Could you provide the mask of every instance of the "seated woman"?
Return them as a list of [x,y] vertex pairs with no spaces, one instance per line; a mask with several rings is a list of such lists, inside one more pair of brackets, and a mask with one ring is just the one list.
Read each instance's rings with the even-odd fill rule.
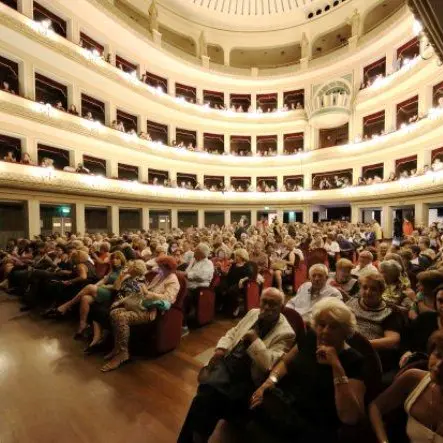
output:
[[239,248],[234,251],[234,262],[230,267],[226,277],[216,289],[217,302],[220,308],[227,305],[227,309],[231,312],[234,317],[238,317],[239,313],[240,288],[239,285],[240,281],[246,277],[250,277],[251,271],[249,264],[248,266],[249,254],[245,249]]
[[434,290],[434,310],[429,310],[418,315],[416,319],[411,322],[409,326],[402,335],[402,344],[404,349],[406,349],[400,360],[400,367],[403,367],[411,362],[423,359],[427,351],[427,342],[432,333],[437,330],[443,330],[443,283]]
[[47,286],[45,297],[49,298],[53,303],[54,305],[43,313],[44,316],[50,318],[59,318],[60,314],[55,305],[62,301],[70,299],[84,287],[89,284],[97,281],[96,274],[94,266],[89,259],[89,256],[87,252],[83,250],[77,250],[72,253],[73,270],[69,280],[56,281]]
[[[176,273],[177,264],[173,258],[168,256],[157,258],[158,269],[158,273],[150,283],[142,283],[129,295],[114,302],[111,307],[110,318],[114,335],[114,349],[104,358],[110,361],[101,368],[102,372],[107,372],[116,369],[122,364],[129,360],[129,352],[128,348],[130,333],[130,326],[135,325],[149,323],[156,319],[158,310],[168,310],[175,301],[180,288],[180,285]],[[147,271],[145,263],[141,260],[135,260],[128,269],[128,278],[138,278],[140,283]]]
[[284,284],[292,284],[292,275],[293,275],[296,258],[297,255],[302,262],[304,259],[303,252],[296,247],[296,241],[291,238],[286,241],[285,247],[287,251],[282,258],[277,258],[271,261],[271,273],[272,273],[278,289],[283,292],[283,288]]
[[359,298],[352,298],[346,303],[354,313],[357,320],[357,330],[370,341],[372,345],[379,355],[381,360],[384,373],[398,368],[398,348],[400,341],[400,333],[402,328],[401,315],[391,309],[383,299],[383,294],[386,287],[383,277],[377,273],[369,273],[359,278],[360,288]]
[[388,305],[399,306],[408,310],[412,303],[411,299],[406,294],[407,288],[400,279],[402,270],[401,266],[393,259],[382,261],[379,266],[380,272],[384,278],[386,285],[382,297],[383,299]]
[[94,262],[95,267],[97,275],[97,278],[101,279],[108,274],[110,266],[110,253],[109,253],[111,246],[109,242],[102,242],[99,247],[98,253],[94,250],[91,251],[91,257]]
[[337,261],[336,265],[336,269],[335,276],[328,281],[330,285],[336,288],[340,291],[345,302],[351,298],[357,296],[359,291],[359,286],[358,279],[350,273],[354,267],[354,264],[349,260],[344,258]]
[[232,261],[227,257],[226,250],[221,247],[216,251],[216,255],[212,260],[214,267],[215,272],[221,277],[225,277],[228,273],[231,266]]
[[435,332],[430,338],[428,346],[430,355],[428,363],[428,372],[417,369],[411,369],[406,371],[397,378],[391,386],[376,398],[369,408],[369,414],[372,425],[377,437],[378,442],[388,442],[388,436],[383,421],[383,416],[404,404],[405,409],[408,419],[406,431],[411,443],[421,443],[428,442],[441,443],[443,439],[442,412],[443,393],[443,330]]
[[443,283],[443,275],[441,272],[434,270],[420,272],[417,276],[417,293],[414,298],[412,305],[409,312],[409,318],[412,320],[416,319],[422,312],[431,312],[435,310],[435,291],[438,286]]
[[94,302],[100,303],[112,299],[114,289],[114,285],[126,264],[126,260],[124,256],[119,250],[111,254],[111,268],[110,272],[95,284],[90,284],[86,286],[71,299],[57,308],[55,315],[60,317],[66,314],[75,304],[80,303],[80,317],[78,330],[74,338],[76,339],[81,338],[88,325],[87,320],[91,303]]
[[320,301],[314,306],[312,316],[312,328],[307,329],[306,338],[285,355],[281,361],[272,369],[269,377],[253,395],[251,401],[251,407],[256,408],[261,405],[257,412],[261,422],[271,426],[272,432],[279,432],[284,437],[303,442],[338,441],[337,431],[342,423],[352,425],[356,424],[364,415],[364,402],[365,386],[363,381],[363,357],[346,343],[346,339],[353,335],[356,325],[356,319],[351,310],[341,301],[335,298],[327,298]]

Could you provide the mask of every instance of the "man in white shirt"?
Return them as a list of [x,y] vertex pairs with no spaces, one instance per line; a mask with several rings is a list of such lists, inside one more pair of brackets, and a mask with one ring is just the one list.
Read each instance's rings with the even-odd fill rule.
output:
[[323,264],[314,264],[309,270],[309,275],[310,281],[305,283],[300,286],[296,295],[285,305],[289,308],[296,310],[302,317],[304,321],[309,321],[311,316],[312,308],[317,302],[326,297],[336,297],[341,300],[342,296],[339,290],[327,284],[328,276],[328,268]]
[[210,249],[208,245],[204,243],[200,243],[194,250],[194,257],[186,269],[185,273],[187,280],[187,295],[184,301],[184,324],[182,330],[182,336],[186,335],[190,332],[187,326],[186,327],[187,320],[195,315],[196,304],[200,288],[206,288],[210,286],[214,273],[214,266],[212,262],[208,257],[210,253]]
[[372,264],[373,260],[373,255],[370,251],[364,250],[359,254],[358,265],[353,269],[352,274],[358,277],[360,277],[370,273],[378,273],[378,269]]

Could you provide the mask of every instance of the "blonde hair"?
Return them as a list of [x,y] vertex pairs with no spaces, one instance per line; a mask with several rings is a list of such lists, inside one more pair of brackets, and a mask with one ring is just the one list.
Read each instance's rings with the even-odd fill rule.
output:
[[349,260],[345,258],[341,258],[343,259],[338,260],[336,264],[336,268],[347,269],[352,269],[354,268],[354,264]]
[[234,255],[239,257],[243,259],[244,262],[249,261],[249,255],[246,249],[242,248],[241,248],[234,250]]
[[327,314],[345,330],[347,337],[351,337],[354,333],[356,329],[357,323],[355,315],[349,307],[342,301],[335,297],[326,297],[315,304],[312,309],[312,322],[315,327],[318,318],[323,314]]

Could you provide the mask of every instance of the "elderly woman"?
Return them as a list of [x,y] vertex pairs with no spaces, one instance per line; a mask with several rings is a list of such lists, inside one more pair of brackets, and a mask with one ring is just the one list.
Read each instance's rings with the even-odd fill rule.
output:
[[295,264],[296,256],[298,256],[300,261],[304,261],[304,257],[302,251],[296,247],[296,241],[291,238],[286,241],[286,249],[287,251],[282,258],[271,259],[271,268],[277,288],[281,291],[283,291],[283,284],[288,283],[292,285],[292,276],[294,269]]
[[398,262],[392,260],[386,260],[380,263],[380,272],[384,278],[386,286],[382,296],[384,301],[389,305],[394,305],[403,307],[409,309],[412,303],[411,299],[407,297],[405,290],[409,289],[404,285],[400,278],[401,277],[402,269]]
[[369,250],[364,250],[359,254],[358,261],[358,265],[353,269],[352,274],[358,277],[360,277],[368,273],[378,272],[377,268],[372,263],[374,259],[373,255]]
[[143,278],[147,271],[145,263],[141,260],[135,260],[128,269],[128,275],[121,278],[122,283],[127,278],[137,279],[138,284],[134,287],[134,291],[130,291],[129,295],[119,299],[111,306],[110,318],[114,335],[114,350],[104,358],[110,361],[100,369],[105,372],[116,369],[121,365],[129,360],[129,352],[128,348],[130,333],[130,326],[149,323],[155,320],[158,310],[162,311],[168,310],[175,301],[180,288],[179,282],[176,273],[177,263],[172,257],[165,256],[157,258],[158,273],[150,283],[146,284]]
[[251,401],[252,409],[262,405],[257,411],[261,420],[271,425],[273,432],[281,433],[283,437],[302,442],[338,441],[337,432],[341,424],[355,425],[363,416],[365,387],[363,380],[363,357],[345,342],[354,332],[357,323],[354,314],[343,302],[335,298],[326,298],[315,304],[312,314],[312,328],[307,329],[306,338],[285,355],[281,361],[273,368],[268,378],[253,395]]
[[231,266],[226,276],[221,283],[216,289],[216,293],[219,305],[224,306],[228,305],[228,310],[230,310],[233,316],[238,317],[239,313],[240,288],[239,284],[242,279],[251,277],[251,268],[248,264],[249,256],[246,250],[241,248],[239,248],[234,251],[234,262]]
[[347,304],[354,313],[357,320],[357,330],[370,341],[374,349],[378,352],[382,362],[384,372],[397,368],[398,356],[398,348],[400,341],[400,334],[402,326],[401,320],[398,313],[394,311],[383,299],[383,294],[386,288],[385,282],[382,275],[378,273],[370,273],[359,278],[360,288],[360,297],[349,300]]
[[394,260],[395,261],[400,265],[401,269],[400,280],[404,288],[410,288],[411,284],[407,273],[407,269],[403,260],[400,254],[394,253],[389,253],[385,255],[384,261],[390,260]]
[[371,422],[379,442],[388,442],[388,436],[383,421],[383,416],[403,404],[408,417],[406,431],[411,443],[419,443],[430,442],[439,443],[443,442],[442,417],[443,389],[443,331],[439,330],[430,337],[428,346],[429,350],[428,371],[424,371],[417,369],[411,369],[406,371],[398,377],[390,387],[385,391],[370,405],[369,412]]
[[350,273],[354,267],[353,263],[349,260],[344,258],[337,261],[336,265],[336,269],[335,276],[328,281],[330,285],[338,289],[342,295],[344,301],[348,301],[352,297],[358,296],[359,288],[358,279]]
[[53,315],[60,317],[66,314],[75,304],[80,303],[80,317],[78,330],[74,338],[76,339],[81,338],[88,325],[87,320],[91,303],[95,301],[99,303],[110,300],[112,299],[115,283],[119,277],[126,262],[124,255],[119,250],[111,254],[111,269],[108,274],[95,284],[90,284],[84,287],[75,297],[58,307]]

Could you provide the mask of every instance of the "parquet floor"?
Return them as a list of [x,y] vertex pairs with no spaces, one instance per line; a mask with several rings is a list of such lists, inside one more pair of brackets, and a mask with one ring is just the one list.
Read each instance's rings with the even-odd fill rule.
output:
[[[139,359],[114,372],[103,374],[99,370],[103,363],[102,356],[83,356],[84,343],[73,340],[74,326],[71,322],[56,322],[42,319],[34,314],[19,312],[19,303],[12,297],[0,292],[0,443],[171,443],[175,441],[197,385],[196,378],[201,365],[194,357],[215,345],[218,339],[233,325],[232,321],[222,320],[195,331],[183,338],[180,346],[177,350],[154,359]],[[213,438],[218,442],[225,439]]]

